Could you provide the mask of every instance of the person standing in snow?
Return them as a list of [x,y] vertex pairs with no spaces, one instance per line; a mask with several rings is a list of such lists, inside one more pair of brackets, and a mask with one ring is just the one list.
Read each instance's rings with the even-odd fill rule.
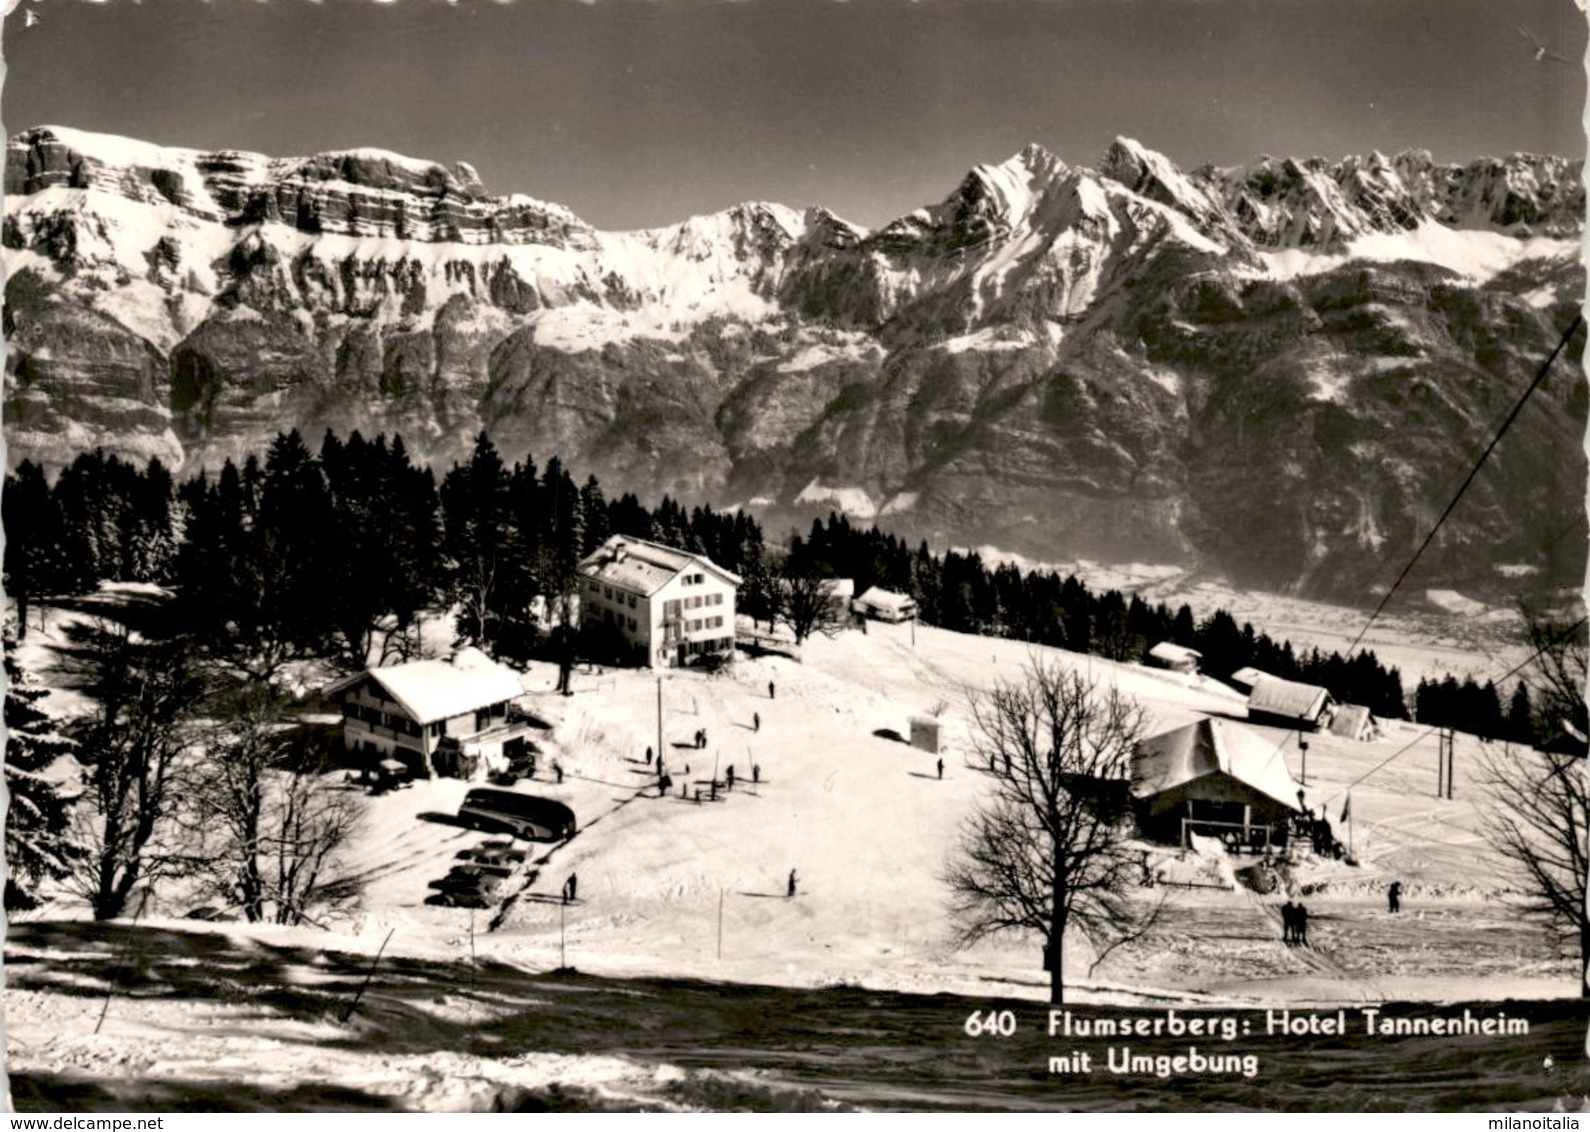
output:
[[732,763],[727,767],[726,774],[726,788],[731,791],[735,784],[735,770]]
[[937,760],[937,778],[942,781],[944,765],[942,758]]
[[577,894],[577,873],[571,873],[565,882],[563,889],[563,903],[567,904],[575,901]]
[[753,713],[753,731],[759,733],[760,729],[760,717],[759,713]]
[[1295,913],[1294,926],[1294,940],[1297,945],[1305,947],[1309,946],[1308,937],[1308,911],[1302,903],[1298,902]]
[[758,784],[760,780],[760,768],[759,764],[753,764],[753,785]]
[[1400,912],[1400,898],[1401,888],[1400,881],[1394,881],[1390,886],[1388,890],[1388,900],[1389,912],[1394,914]]
[[787,897],[791,898],[796,895],[797,883],[797,875],[796,870],[792,868],[789,874],[787,888]]
[[776,699],[776,690],[774,682],[770,680],[768,684],[769,699],[771,700]]
[[1295,925],[1295,906],[1289,898],[1281,907],[1280,911],[1283,927],[1283,943],[1289,947],[1294,943]]
[[645,764],[650,767],[654,756],[654,752],[652,747],[648,745],[645,752]]

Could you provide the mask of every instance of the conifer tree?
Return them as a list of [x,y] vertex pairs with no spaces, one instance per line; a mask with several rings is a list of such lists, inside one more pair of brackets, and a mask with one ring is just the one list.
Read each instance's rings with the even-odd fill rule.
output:
[[9,913],[37,906],[40,887],[48,881],[68,877],[83,852],[70,838],[71,811],[76,784],[50,773],[56,761],[71,751],[73,745],[55,732],[54,722],[37,705],[45,694],[17,664],[9,641],[4,660],[6,674],[4,768],[9,800],[5,816],[5,907]]

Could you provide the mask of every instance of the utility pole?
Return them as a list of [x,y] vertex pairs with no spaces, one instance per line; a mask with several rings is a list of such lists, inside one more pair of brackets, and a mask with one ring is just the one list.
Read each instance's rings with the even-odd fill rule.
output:
[[1301,760],[1299,784],[1306,786],[1307,782],[1306,773],[1306,759],[1308,748],[1308,742],[1299,731],[1298,743],[1301,756]]
[[1439,730],[1438,751],[1438,781],[1437,798],[1453,799],[1453,786],[1455,735],[1453,729],[1444,727]]
[[659,674],[657,678],[656,719],[656,744],[657,757],[660,763],[663,757],[662,690],[662,678]]

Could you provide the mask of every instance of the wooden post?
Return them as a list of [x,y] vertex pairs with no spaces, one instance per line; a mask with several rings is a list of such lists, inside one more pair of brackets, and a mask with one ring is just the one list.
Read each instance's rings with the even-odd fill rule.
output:
[[663,716],[662,701],[662,678],[659,674],[657,678],[656,725],[656,750],[659,761],[663,758],[663,725],[662,720]]
[[396,929],[389,929],[371,965],[359,990],[342,1017],[342,1021],[346,1023],[351,1017],[372,979],[373,975],[386,946]]

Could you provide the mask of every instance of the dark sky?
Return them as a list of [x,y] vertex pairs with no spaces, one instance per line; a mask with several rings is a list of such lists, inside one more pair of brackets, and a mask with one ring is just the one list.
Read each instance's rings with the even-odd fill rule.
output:
[[913,0],[463,0],[455,7],[438,0],[141,0],[20,0],[41,17],[32,29],[6,19],[3,118],[9,131],[51,122],[197,148],[242,148],[283,156],[370,144],[444,162],[469,160],[493,193],[521,192],[562,203],[601,228],[662,224],[752,198],[823,206],[870,226],[946,195],[973,164],[1001,160],[1035,140],[1074,164],[1093,165],[1116,134],[1134,137],[1185,166],[1237,163],[1262,153],[1327,156],[1418,147],[1449,161],[1522,150],[1583,154],[1584,71],[1536,55],[1522,27],[1555,54],[1578,61],[1585,51],[1585,19],[1570,0]]

